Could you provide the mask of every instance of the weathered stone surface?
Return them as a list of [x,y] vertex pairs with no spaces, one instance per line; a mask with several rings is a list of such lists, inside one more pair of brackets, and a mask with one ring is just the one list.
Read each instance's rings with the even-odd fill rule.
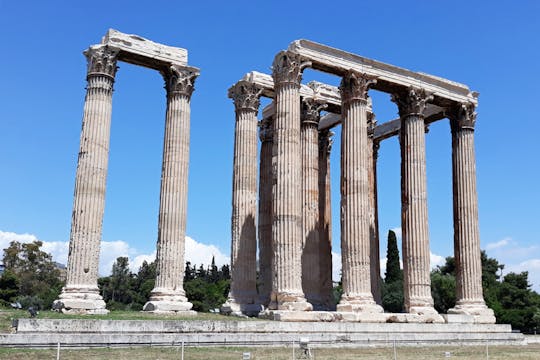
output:
[[160,44],[144,38],[138,35],[130,34],[126,34],[110,28],[100,43],[106,45],[119,51],[119,60],[160,70],[171,65],[175,65],[186,66],[188,59],[188,53],[186,49]]
[[155,286],[151,293],[149,300],[142,310],[154,312],[165,311],[186,311],[191,309],[192,305],[187,299],[183,288],[186,218],[187,214],[188,176],[190,136],[190,101],[198,71],[191,68],[172,66],[163,74],[167,92],[167,102],[161,182],[156,263],[157,274]]
[[371,289],[370,268],[370,208],[368,174],[368,170],[372,161],[368,154],[367,108],[367,89],[376,81],[371,77],[366,77],[359,73],[350,72],[343,78],[340,90],[342,94],[343,116],[341,147],[341,240],[343,294],[340,302],[337,306],[337,311],[348,312],[354,311],[378,313],[384,310],[374,302]]
[[434,103],[443,105],[452,102],[471,102],[476,105],[477,99],[467,86],[449,80],[419,72],[415,72],[392,65],[386,64],[372,59],[368,59],[358,55],[307,40],[296,40],[289,45],[288,51],[297,54],[306,61],[310,61],[314,69],[338,75],[343,76],[350,70],[358,71],[367,75],[377,77],[379,81],[374,85],[375,89],[391,93],[411,87],[421,88],[435,95]]
[[85,52],[88,61],[87,92],[85,101],[74,195],[66,284],[59,298],[54,304],[54,308],[74,312],[105,308],[105,304],[99,294],[99,290],[97,286],[98,268],[104,209],[110,138],[110,130],[112,107],[112,98],[114,78],[116,71],[116,52],[101,46],[100,48],[91,48]]
[[421,89],[410,88],[405,92],[393,95],[392,99],[398,106],[401,119],[400,141],[401,153],[401,181],[402,203],[402,239],[404,266],[404,289],[405,311],[414,314],[436,316],[437,313],[433,307],[433,300],[431,294],[429,237],[428,223],[425,145],[425,125],[423,115],[427,102],[431,101],[433,96]]
[[[231,238],[231,286],[227,301],[222,307],[221,312],[238,314],[245,310],[256,314],[262,310],[261,305],[256,305],[259,301],[256,286],[256,262],[257,240],[256,218],[257,206],[257,145],[258,139],[257,128],[258,124],[257,115],[260,103],[259,99],[262,89],[256,85],[248,82],[239,82],[229,89],[229,96],[235,104],[236,114],[233,171]],[[250,310],[253,306],[256,310]]]
[[267,307],[270,302],[270,297],[272,289],[272,259],[273,255],[272,248],[272,150],[273,143],[272,122],[272,117],[264,117],[259,126],[259,136],[261,141],[260,152],[259,184],[258,223],[259,255],[259,275],[260,281],[259,288],[260,302],[263,306]]
[[272,201],[273,225],[272,229],[273,245],[273,282],[270,309],[281,310],[294,310],[299,311],[312,310],[312,305],[307,302],[302,291],[301,274],[302,231],[301,226],[301,159],[300,136],[300,99],[299,92],[302,68],[306,65],[301,63],[299,59],[286,53],[280,53],[275,58],[273,68],[273,76],[276,88],[275,104],[276,108],[276,114],[273,126],[273,145],[274,163]]
[[332,222],[331,195],[330,156],[333,140],[332,138],[334,134],[328,130],[319,131],[319,184],[318,188],[319,196],[319,259],[320,263],[319,268],[319,282],[321,298],[326,310],[335,310],[335,301],[333,295],[332,262]]

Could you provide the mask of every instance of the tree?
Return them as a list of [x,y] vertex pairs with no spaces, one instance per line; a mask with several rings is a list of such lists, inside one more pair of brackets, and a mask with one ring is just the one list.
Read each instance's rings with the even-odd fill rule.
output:
[[385,283],[389,284],[403,279],[403,272],[400,266],[399,252],[397,243],[397,239],[394,231],[389,230],[388,234],[387,255],[387,259],[385,277]]
[[60,279],[60,271],[53,261],[51,255],[41,250],[43,243],[40,241],[36,241],[22,244],[16,241],[12,241],[9,247],[4,250],[3,260],[5,267],[5,271],[9,271],[12,275],[18,279],[19,289],[18,287],[17,301],[26,304],[30,304],[40,308],[50,308],[53,302],[58,296],[64,283]]
[[129,261],[127,257],[118,257],[113,264],[112,268],[112,272],[110,276],[105,278],[101,278],[98,283],[101,285],[103,297],[110,309],[127,309],[134,302],[135,294],[138,290],[133,291],[133,287],[137,287],[134,277],[129,268]]
[[5,270],[0,277],[0,303],[5,306],[14,301],[19,292],[19,280],[17,276],[10,270]]
[[387,255],[387,262],[385,276],[385,280],[382,287],[382,303],[383,307],[386,311],[398,313],[402,311],[404,303],[403,288],[403,272],[400,267],[399,253],[396,236],[393,230],[389,230],[388,234]]

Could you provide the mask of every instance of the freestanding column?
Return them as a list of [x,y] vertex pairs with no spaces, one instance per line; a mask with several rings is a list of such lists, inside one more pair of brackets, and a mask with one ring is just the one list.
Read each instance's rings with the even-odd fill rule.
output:
[[457,282],[456,291],[457,299],[456,306],[448,311],[449,314],[466,314],[475,316],[475,322],[486,323],[495,323],[494,312],[486,306],[483,296],[482,283],[482,275],[478,217],[478,209],[476,185],[476,171],[474,141],[474,129],[476,117],[473,104],[457,104],[450,115],[452,134],[452,154],[454,217],[454,249],[456,264],[456,276]]
[[367,123],[367,93],[370,86],[376,82],[375,78],[351,70],[343,77],[340,88],[342,99],[342,116],[341,161],[341,240],[342,262],[343,296],[337,307],[337,311],[374,313],[383,312],[382,308],[373,301],[370,272],[370,204],[368,171],[373,160],[369,157]]
[[100,295],[97,285],[99,257],[102,232],[110,136],[113,84],[116,71],[117,52],[104,45],[96,45],[83,52],[88,61],[87,90],[85,102],[79,154],[75,185],[66,285],[53,307],[68,313],[82,313],[101,314],[109,312],[105,309],[105,303]]
[[374,114],[371,112],[368,113],[368,159],[373,160],[368,163],[369,192],[370,214],[370,266],[371,284],[372,292],[375,302],[380,305],[382,304],[381,293],[380,260],[379,237],[378,226],[377,191],[377,178],[376,174],[377,162],[377,155],[379,143],[373,139],[376,122]]
[[260,156],[259,181],[259,210],[258,225],[259,247],[259,273],[260,283],[259,287],[260,303],[266,307],[270,302],[270,297],[272,289],[272,143],[273,145],[272,125],[273,119],[270,117],[261,121],[259,129],[259,136],[261,141]]
[[312,306],[306,300],[302,291],[301,270],[302,235],[301,220],[301,203],[302,199],[301,182],[300,115],[300,101],[299,90],[303,67],[309,64],[302,64],[298,55],[285,52],[280,52],[276,57],[273,64],[273,75],[275,91],[275,118],[273,130],[273,153],[275,158],[274,162],[273,197],[272,205],[273,209],[273,282],[270,309],[303,311],[312,310]]
[[229,97],[233,99],[236,111],[232,200],[231,235],[232,239],[231,252],[231,286],[228,299],[221,309],[222,312],[239,315],[243,313],[258,314],[261,310],[261,306],[257,304],[259,300],[256,287],[256,258],[257,242],[256,231],[257,191],[257,115],[260,103],[259,96],[263,90],[257,86],[247,82],[239,82],[229,90]]
[[304,244],[301,258],[302,272],[302,285],[304,293],[307,299],[312,305],[315,310],[322,310],[324,306],[320,291],[321,290],[320,283],[321,281],[319,271],[320,267],[319,252],[319,172],[318,125],[320,117],[320,110],[327,106],[317,103],[314,99],[304,98],[301,104],[301,126],[302,180],[302,224],[303,228],[302,237]]
[[319,264],[319,280],[320,292],[323,306],[325,310],[335,310],[335,303],[333,298],[332,265],[332,247],[331,224],[331,189],[330,166],[330,154],[333,140],[332,139],[333,133],[327,129],[319,132]]
[[426,168],[424,111],[427,102],[434,98],[421,89],[410,88],[403,93],[393,95],[392,99],[398,106],[401,119],[400,141],[401,153],[401,182],[402,204],[402,239],[404,266],[404,299],[406,311],[410,313],[436,315],[431,294],[430,279],[430,256],[428,222]]
[[183,287],[185,238],[187,207],[188,175],[190,135],[190,100],[194,87],[195,80],[199,73],[195,68],[176,66],[172,66],[163,72],[167,94],[167,102],[162,169],[158,229],[157,254],[156,260],[157,268],[156,284],[151,293],[149,301],[144,306],[144,311],[161,312],[187,312],[192,308],[192,304],[187,301]]

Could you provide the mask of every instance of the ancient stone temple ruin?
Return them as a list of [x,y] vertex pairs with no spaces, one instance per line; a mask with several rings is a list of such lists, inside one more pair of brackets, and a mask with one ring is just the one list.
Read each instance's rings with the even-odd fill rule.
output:
[[[234,101],[236,116],[232,204],[231,292],[221,311],[236,314],[258,314],[276,320],[388,322],[456,322],[495,323],[494,312],[485,305],[482,291],[474,144],[475,109],[477,105],[477,94],[464,85],[430,75],[407,70],[305,40],[291,42],[286,51],[279,52],[273,61],[272,76],[251,71],[229,89],[229,95]],[[428,230],[425,137],[427,125],[442,119],[449,119],[451,125],[454,220],[454,244],[457,274],[457,304],[447,314],[441,315],[434,309],[430,286],[430,252]],[[398,135],[401,151],[401,182],[405,313],[395,314],[384,313],[380,303],[380,280],[377,186],[377,153],[382,140]],[[341,239],[343,296],[337,305],[332,303],[331,253],[330,158],[333,126],[341,125]],[[368,94],[369,89],[390,93],[399,110],[399,118],[377,125]],[[340,88],[316,82],[301,84],[303,70],[308,67],[342,77]],[[272,104],[264,109],[262,121],[257,118],[261,96],[272,98]],[[260,273],[258,290],[256,269],[257,247]],[[259,160],[257,164],[257,138],[261,140]],[[322,109],[328,113],[321,117]]]
[[167,102],[159,210],[157,253],[157,273],[156,284],[143,310],[158,312],[190,312],[192,304],[188,302],[183,289],[184,255],[184,245],[186,221],[188,167],[189,158],[190,100],[199,70],[187,65],[187,50],[158,44],[135,35],[124,34],[114,30],[109,30],[99,45],[90,46],[84,53],[88,61],[87,84],[75,187],[66,284],[54,307],[68,313],[106,313],[105,304],[97,288],[98,266],[104,209],[110,132],[113,86],[117,69],[117,61],[123,61],[159,71],[164,76]]

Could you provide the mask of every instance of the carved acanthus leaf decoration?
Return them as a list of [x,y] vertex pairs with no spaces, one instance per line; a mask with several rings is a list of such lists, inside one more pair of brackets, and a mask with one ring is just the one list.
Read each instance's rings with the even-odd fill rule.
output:
[[452,129],[469,129],[474,130],[476,121],[477,114],[475,111],[475,105],[472,103],[458,103],[448,111],[447,117],[451,119]]
[[301,116],[302,124],[307,125],[311,125],[318,126],[320,118],[320,111],[328,107],[328,105],[320,102],[315,99],[311,98],[303,98],[301,105]]
[[284,51],[282,51],[276,55],[272,67],[272,74],[275,85],[278,85],[290,83],[300,85],[302,78],[302,72],[306,67],[311,66],[311,62],[307,61],[302,61],[300,55]]
[[198,70],[194,68],[173,65],[169,67],[169,68],[162,72],[165,82],[165,86],[168,95],[177,94],[184,95],[190,98],[194,90],[195,81],[199,74]]
[[87,70],[88,75],[97,74],[101,74],[109,76],[114,78],[115,75],[118,68],[117,65],[117,60],[118,50],[111,49],[107,46],[103,45],[99,45],[95,46],[92,46],[84,52],[85,57],[86,55],[88,65]]
[[329,129],[325,129],[320,131],[319,132],[319,152],[326,152],[326,154],[330,154],[332,146],[334,141],[333,139],[334,133]]
[[229,90],[228,96],[232,99],[235,105],[236,110],[247,109],[258,112],[260,104],[260,96],[263,90],[263,88],[255,84],[248,82],[244,81],[240,81],[233,86]]
[[349,70],[343,77],[339,88],[341,95],[343,103],[346,103],[355,100],[360,100],[367,101],[369,88],[377,82],[376,77],[369,75],[357,72],[353,70]]
[[424,89],[420,89],[412,87],[410,87],[404,92],[400,93],[396,93],[392,95],[392,101],[397,104],[400,116],[403,117],[412,115],[423,116],[427,103],[433,100],[433,95]]
[[264,119],[260,121],[258,125],[259,127],[259,137],[262,143],[263,142],[268,141],[272,141],[273,139],[273,131],[272,127],[273,125],[273,121],[271,117]]

